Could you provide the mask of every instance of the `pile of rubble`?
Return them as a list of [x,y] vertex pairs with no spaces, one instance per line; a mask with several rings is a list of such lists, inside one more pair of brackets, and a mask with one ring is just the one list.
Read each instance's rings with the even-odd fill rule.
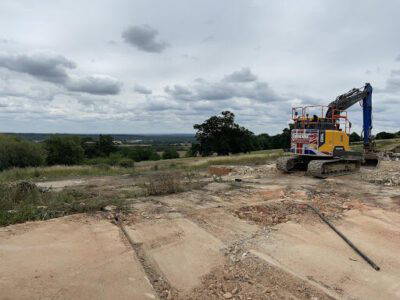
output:
[[269,164],[251,167],[249,166],[233,166],[229,167],[233,170],[229,173],[229,176],[233,177],[250,178],[258,178],[267,176],[273,174],[277,172],[276,165],[275,163],[270,163],[272,164]]
[[400,146],[397,146],[389,150],[384,152],[382,155],[384,160],[399,161],[400,161]]
[[361,178],[368,182],[380,184],[387,186],[400,186],[400,161],[381,161],[379,168],[373,169],[368,169],[366,168],[361,170]]

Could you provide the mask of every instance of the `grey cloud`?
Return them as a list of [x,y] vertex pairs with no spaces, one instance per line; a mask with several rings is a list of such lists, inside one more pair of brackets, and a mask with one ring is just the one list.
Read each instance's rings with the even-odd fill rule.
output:
[[400,61],[400,53],[396,58],[395,60],[398,61]]
[[210,36],[206,36],[201,42],[202,43],[206,43],[214,41],[214,39],[215,39],[213,35],[208,35]]
[[400,90],[400,78],[398,77],[394,77],[396,78],[390,78],[387,80],[386,87],[385,91],[388,92],[399,92]]
[[191,100],[193,99],[193,95],[190,89],[180,85],[175,85],[171,88],[168,86],[164,88],[164,91],[168,94],[175,98],[185,100]]
[[180,110],[184,109],[183,105],[174,100],[160,96],[156,96],[154,97],[149,97],[147,100],[146,105],[146,109],[149,111],[155,111],[176,110]]
[[21,73],[24,73],[45,81],[62,84],[68,80],[68,75],[65,69],[72,69],[76,67],[75,63],[59,55],[36,54],[31,56],[25,55],[0,55],[0,66],[9,70]]
[[[97,95],[114,95],[119,94],[121,88],[121,84],[117,79],[103,75],[95,75],[78,78],[71,77],[67,72],[67,70],[77,68],[75,63],[60,55],[40,54],[30,56],[26,55],[0,55],[0,66],[14,72],[22,73],[30,75],[35,78],[44,81],[56,84],[62,86],[70,91],[87,93]],[[41,95],[45,96],[42,90],[38,89],[37,95],[39,93],[38,99]],[[54,95],[49,96],[53,97]]]
[[174,85],[172,88],[168,86],[165,88],[165,92],[174,98],[182,100],[200,101],[201,100],[225,100],[235,98],[246,98],[263,102],[271,102],[285,99],[284,98],[276,94],[269,86],[266,82],[256,80],[256,77],[249,69],[245,68],[239,71],[234,72],[224,77],[222,80],[214,82],[209,82],[202,79],[196,79],[193,85],[186,86],[178,85]]
[[163,41],[157,41],[156,38],[158,34],[158,30],[154,29],[147,25],[141,26],[132,26],[123,31],[121,36],[126,42],[133,46],[142,51],[156,53],[160,53],[166,49],[169,44]]
[[75,79],[71,79],[65,84],[66,88],[70,91],[87,93],[97,95],[115,95],[120,93],[121,87],[121,83],[116,79],[109,76],[99,75],[92,75],[94,76],[89,76],[82,78]]
[[392,78],[394,76],[399,76],[400,74],[400,69],[398,70],[391,70],[391,74]]
[[142,94],[147,95],[152,94],[152,90],[149,89],[144,86],[137,84],[134,87],[134,91],[140,94]]
[[251,68],[242,68],[241,70],[237,71],[234,72],[226,76],[225,76],[224,80],[228,82],[251,82],[257,80],[257,76],[252,73],[250,69]]

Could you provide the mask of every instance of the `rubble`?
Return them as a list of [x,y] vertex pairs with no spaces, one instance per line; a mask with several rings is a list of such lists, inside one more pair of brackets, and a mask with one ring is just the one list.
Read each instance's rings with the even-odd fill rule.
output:
[[381,161],[379,168],[372,169],[366,168],[361,169],[361,176],[362,180],[369,182],[383,185],[388,186],[400,186],[400,161]]

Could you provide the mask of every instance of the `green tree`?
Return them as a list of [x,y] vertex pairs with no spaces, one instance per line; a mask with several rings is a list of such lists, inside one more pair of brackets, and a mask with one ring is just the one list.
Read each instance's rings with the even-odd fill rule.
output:
[[266,133],[264,133],[257,136],[259,147],[259,148],[263,150],[272,149],[271,141],[271,137]]
[[98,151],[101,156],[108,156],[113,152],[117,151],[117,147],[114,144],[114,140],[112,136],[110,135],[100,135],[97,143],[97,147]]
[[380,132],[376,135],[376,139],[391,139],[395,138],[395,134],[394,133]]
[[213,116],[211,117],[201,124],[195,124],[193,128],[197,130],[196,137],[199,144],[199,153],[204,156],[210,155],[215,152],[219,155],[227,155],[230,153],[248,152],[255,149],[255,144],[254,134],[250,131],[234,122],[235,117],[233,113],[228,111],[224,111],[221,116]]
[[81,139],[81,145],[84,150],[84,153],[85,157],[90,159],[93,158],[100,156],[100,152],[98,147],[98,143],[91,138],[92,137],[85,137]]
[[84,158],[84,150],[81,145],[81,141],[79,137],[71,136],[60,136],[56,135],[51,137],[45,141],[45,148],[47,152],[47,164],[52,165],[59,164],[68,165],[81,164]]
[[360,135],[359,135],[355,132],[354,132],[350,134],[349,139],[350,142],[357,142],[361,141],[361,139]]
[[10,136],[0,135],[0,171],[10,168],[15,167],[36,167],[45,164],[46,154],[42,146],[42,145],[27,141],[23,140]]
[[162,159],[172,159],[179,158],[179,153],[173,148],[168,148],[170,149],[166,149],[162,154]]

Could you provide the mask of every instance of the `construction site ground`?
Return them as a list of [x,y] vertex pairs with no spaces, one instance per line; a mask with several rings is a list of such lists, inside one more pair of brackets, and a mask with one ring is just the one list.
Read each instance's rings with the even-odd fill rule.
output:
[[[324,179],[309,178],[302,172],[283,174],[276,171],[273,163],[254,167],[238,166],[220,167],[221,176],[204,175],[202,184],[197,189],[163,196],[135,197],[132,201],[132,212],[121,214],[110,209],[94,214],[80,214],[44,221],[23,223],[0,228],[0,299],[400,299],[400,188],[395,181],[400,171],[400,161],[383,162],[379,170],[363,169],[361,173]],[[65,182],[69,189],[74,185],[106,192],[133,188],[135,178],[115,176]],[[373,269],[309,208],[307,203],[316,208],[349,239],[381,268],[379,272]],[[64,188],[62,183],[52,182],[56,189]],[[390,178],[381,181],[378,176]]]

